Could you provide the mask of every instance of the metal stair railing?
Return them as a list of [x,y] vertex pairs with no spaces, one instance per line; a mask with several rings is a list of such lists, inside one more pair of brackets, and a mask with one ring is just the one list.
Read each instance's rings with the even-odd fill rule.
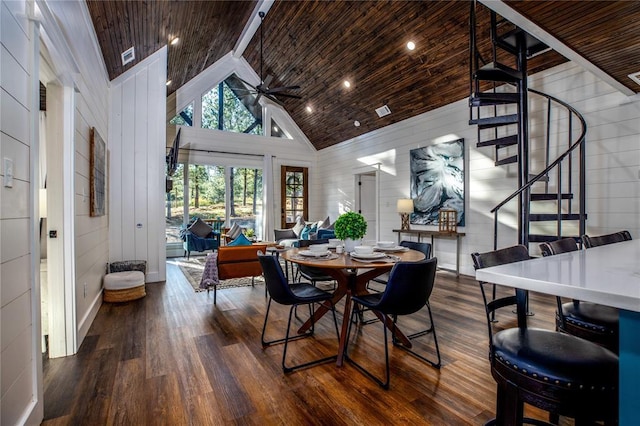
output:
[[[498,231],[498,218],[499,210],[506,204],[514,198],[526,191],[528,194],[531,186],[537,182],[545,179],[551,170],[558,166],[557,181],[558,223],[558,234],[560,234],[562,218],[561,214],[562,188],[561,184],[562,172],[562,163],[568,156],[568,161],[571,162],[571,155],[576,148],[580,147],[579,178],[579,202],[580,222],[579,226],[581,236],[585,231],[585,220],[586,200],[585,189],[586,173],[584,165],[585,163],[585,150],[584,143],[586,140],[586,132],[587,128],[585,119],[575,108],[563,101],[557,98],[534,89],[528,88],[529,92],[542,96],[560,105],[569,111],[569,126],[573,125],[571,117],[575,115],[579,121],[581,126],[581,131],[580,135],[572,145],[554,161],[544,169],[494,207],[490,212],[494,214],[494,249],[497,249]],[[529,209],[530,199],[529,195],[526,201],[527,205],[526,208]],[[571,139],[573,129],[569,128],[569,138]],[[527,246],[528,240],[521,243]],[[528,239],[529,232],[525,233]],[[529,222],[525,226],[530,227]]]

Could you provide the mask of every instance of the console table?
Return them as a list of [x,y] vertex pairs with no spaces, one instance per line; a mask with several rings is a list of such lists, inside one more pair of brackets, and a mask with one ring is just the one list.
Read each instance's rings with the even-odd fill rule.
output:
[[462,232],[448,233],[443,233],[436,230],[421,230],[411,229],[405,230],[395,229],[392,231],[398,234],[398,245],[401,241],[401,237],[403,234],[410,235],[417,235],[419,243],[422,236],[431,236],[431,242],[432,252],[435,252],[434,239],[437,238],[455,238],[456,242],[456,267],[453,269],[438,266],[439,269],[455,272],[457,277],[459,276],[460,260],[460,238],[466,234]]

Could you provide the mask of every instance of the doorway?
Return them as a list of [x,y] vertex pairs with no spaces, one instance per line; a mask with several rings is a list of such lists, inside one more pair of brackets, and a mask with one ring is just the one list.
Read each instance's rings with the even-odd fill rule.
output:
[[308,210],[308,168],[303,167],[281,166],[281,229],[293,227],[298,217],[307,218]]
[[377,241],[379,233],[378,228],[378,218],[379,214],[378,207],[378,182],[377,171],[355,174],[356,184],[356,208],[358,212],[364,216],[367,222],[367,232],[362,241],[374,243]]

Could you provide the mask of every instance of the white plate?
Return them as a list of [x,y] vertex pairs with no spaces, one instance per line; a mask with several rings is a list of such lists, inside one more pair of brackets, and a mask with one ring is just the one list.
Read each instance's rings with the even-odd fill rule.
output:
[[386,257],[385,253],[375,252],[368,254],[358,254],[354,252],[352,254],[351,252],[351,257],[355,258],[356,259],[361,259],[365,260],[378,259]]
[[327,256],[331,254],[328,250],[323,252],[313,252],[309,250],[302,250],[304,251],[299,251],[298,254],[299,254],[306,257],[323,257]]
[[408,248],[403,246],[390,247],[381,247],[375,246],[374,249],[379,251],[382,252],[397,252],[406,251],[410,250]]

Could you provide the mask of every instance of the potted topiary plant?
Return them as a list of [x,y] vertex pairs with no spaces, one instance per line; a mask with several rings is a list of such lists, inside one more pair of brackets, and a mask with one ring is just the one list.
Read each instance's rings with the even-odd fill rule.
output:
[[355,246],[359,245],[367,230],[367,223],[365,219],[361,214],[354,212],[347,212],[338,217],[334,225],[334,231],[337,239],[345,241],[345,252],[352,252]]

